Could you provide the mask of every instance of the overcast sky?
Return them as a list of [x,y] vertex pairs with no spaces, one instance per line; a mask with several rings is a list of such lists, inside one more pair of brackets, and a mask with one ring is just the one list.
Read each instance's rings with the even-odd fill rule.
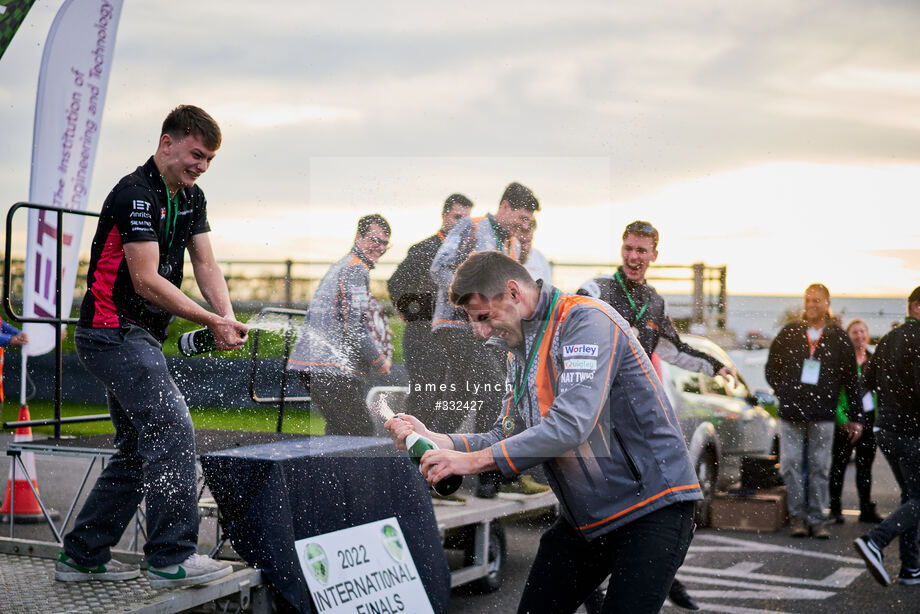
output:
[[[799,294],[810,281],[825,282],[834,294],[905,296],[920,280],[920,45],[916,44],[920,7],[916,2],[780,0],[769,2],[545,2],[273,2],[128,0],[122,12],[88,208],[98,210],[111,185],[153,153],[164,114],[178,103],[198,104],[222,125],[225,143],[200,183],[208,197],[213,241],[220,259],[333,259],[348,250],[357,216],[378,210],[392,222],[394,247],[385,258],[399,260],[408,246],[437,230],[439,205],[451,192],[464,192],[476,202],[475,215],[495,210],[503,186],[514,179],[532,187],[543,205],[536,245],[552,261],[618,262],[620,229],[635,218],[649,219],[661,229],[660,262],[727,264],[730,292]],[[0,62],[0,200],[4,208],[27,197],[37,74],[45,37],[60,2],[38,1]]]

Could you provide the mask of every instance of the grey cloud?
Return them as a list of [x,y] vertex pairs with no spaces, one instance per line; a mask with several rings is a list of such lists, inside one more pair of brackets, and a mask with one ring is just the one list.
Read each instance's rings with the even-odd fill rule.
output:
[[[436,7],[428,3],[186,3],[127,3],[123,12],[96,175],[107,178],[127,150],[153,149],[149,136],[139,143],[138,131],[155,132],[166,105],[199,99],[203,92],[258,104],[341,106],[357,110],[361,118],[349,122],[303,121],[279,127],[239,127],[237,143],[230,142],[214,166],[242,167],[253,180],[236,188],[242,196],[297,192],[302,159],[325,155],[510,155],[609,156],[615,197],[630,198],[678,180],[772,160],[806,159],[849,162],[886,160],[917,163],[916,126],[908,113],[889,113],[887,123],[861,109],[875,93],[841,92],[821,81],[823,75],[846,66],[918,72],[914,26],[920,9],[913,3],[791,1],[770,3],[670,2],[639,6],[599,2],[574,3],[476,2]],[[16,99],[16,119],[27,117],[34,97],[32,77],[17,73],[9,94]],[[917,104],[909,95],[881,94],[876,107],[906,109]],[[17,142],[31,139],[27,121],[15,121]]]

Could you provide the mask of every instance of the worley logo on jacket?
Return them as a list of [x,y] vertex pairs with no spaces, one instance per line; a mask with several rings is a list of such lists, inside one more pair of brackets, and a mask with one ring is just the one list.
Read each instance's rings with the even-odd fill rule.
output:
[[566,358],[582,357],[589,358],[598,358],[598,345],[584,344],[578,344],[576,345],[567,345],[563,346],[563,357]]

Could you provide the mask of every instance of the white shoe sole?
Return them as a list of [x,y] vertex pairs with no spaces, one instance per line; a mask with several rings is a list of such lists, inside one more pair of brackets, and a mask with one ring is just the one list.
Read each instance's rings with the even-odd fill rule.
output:
[[859,538],[854,541],[854,546],[860,556],[865,562],[870,573],[879,584],[888,587],[892,582],[887,572],[884,568],[881,563],[876,560],[874,552],[871,550],[863,539]]
[[432,497],[431,501],[434,506],[441,506],[450,507],[463,506],[467,504],[466,500],[455,500],[443,499]]
[[192,586],[207,583],[224,577],[230,575],[233,571],[232,567],[228,566],[206,574],[191,576],[179,579],[169,579],[158,576],[148,570],[148,580],[152,588],[174,588]]
[[94,574],[75,571],[55,571],[55,579],[62,582],[117,581],[121,581],[133,579],[140,577],[140,569],[120,572],[107,572],[104,574]]
[[499,491],[497,495],[498,498],[509,500],[529,500],[543,497],[552,491],[547,490],[543,492],[526,494],[525,493],[505,492]]

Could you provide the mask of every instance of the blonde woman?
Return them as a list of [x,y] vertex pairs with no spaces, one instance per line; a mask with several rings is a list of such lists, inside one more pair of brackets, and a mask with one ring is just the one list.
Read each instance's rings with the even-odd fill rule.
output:
[[[831,516],[837,524],[843,523],[841,497],[846,467],[855,448],[856,483],[860,507],[859,522],[878,523],[882,520],[876,510],[876,504],[871,501],[872,467],[876,454],[876,443],[873,431],[875,419],[875,404],[872,396],[867,397],[863,404],[864,414],[864,423],[861,436],[854,440],[851,431],[846,426],[849,422],[846,416],[848,401],[845,391],[841,390],[838,406],[838,419],[833,442],[832,463],[829,478],[830,504]],[[847,324],[846,331],[853,344],[860,379],[872,355],[867,348],[870,338],[867,324],[862,319],[853,319]]]

